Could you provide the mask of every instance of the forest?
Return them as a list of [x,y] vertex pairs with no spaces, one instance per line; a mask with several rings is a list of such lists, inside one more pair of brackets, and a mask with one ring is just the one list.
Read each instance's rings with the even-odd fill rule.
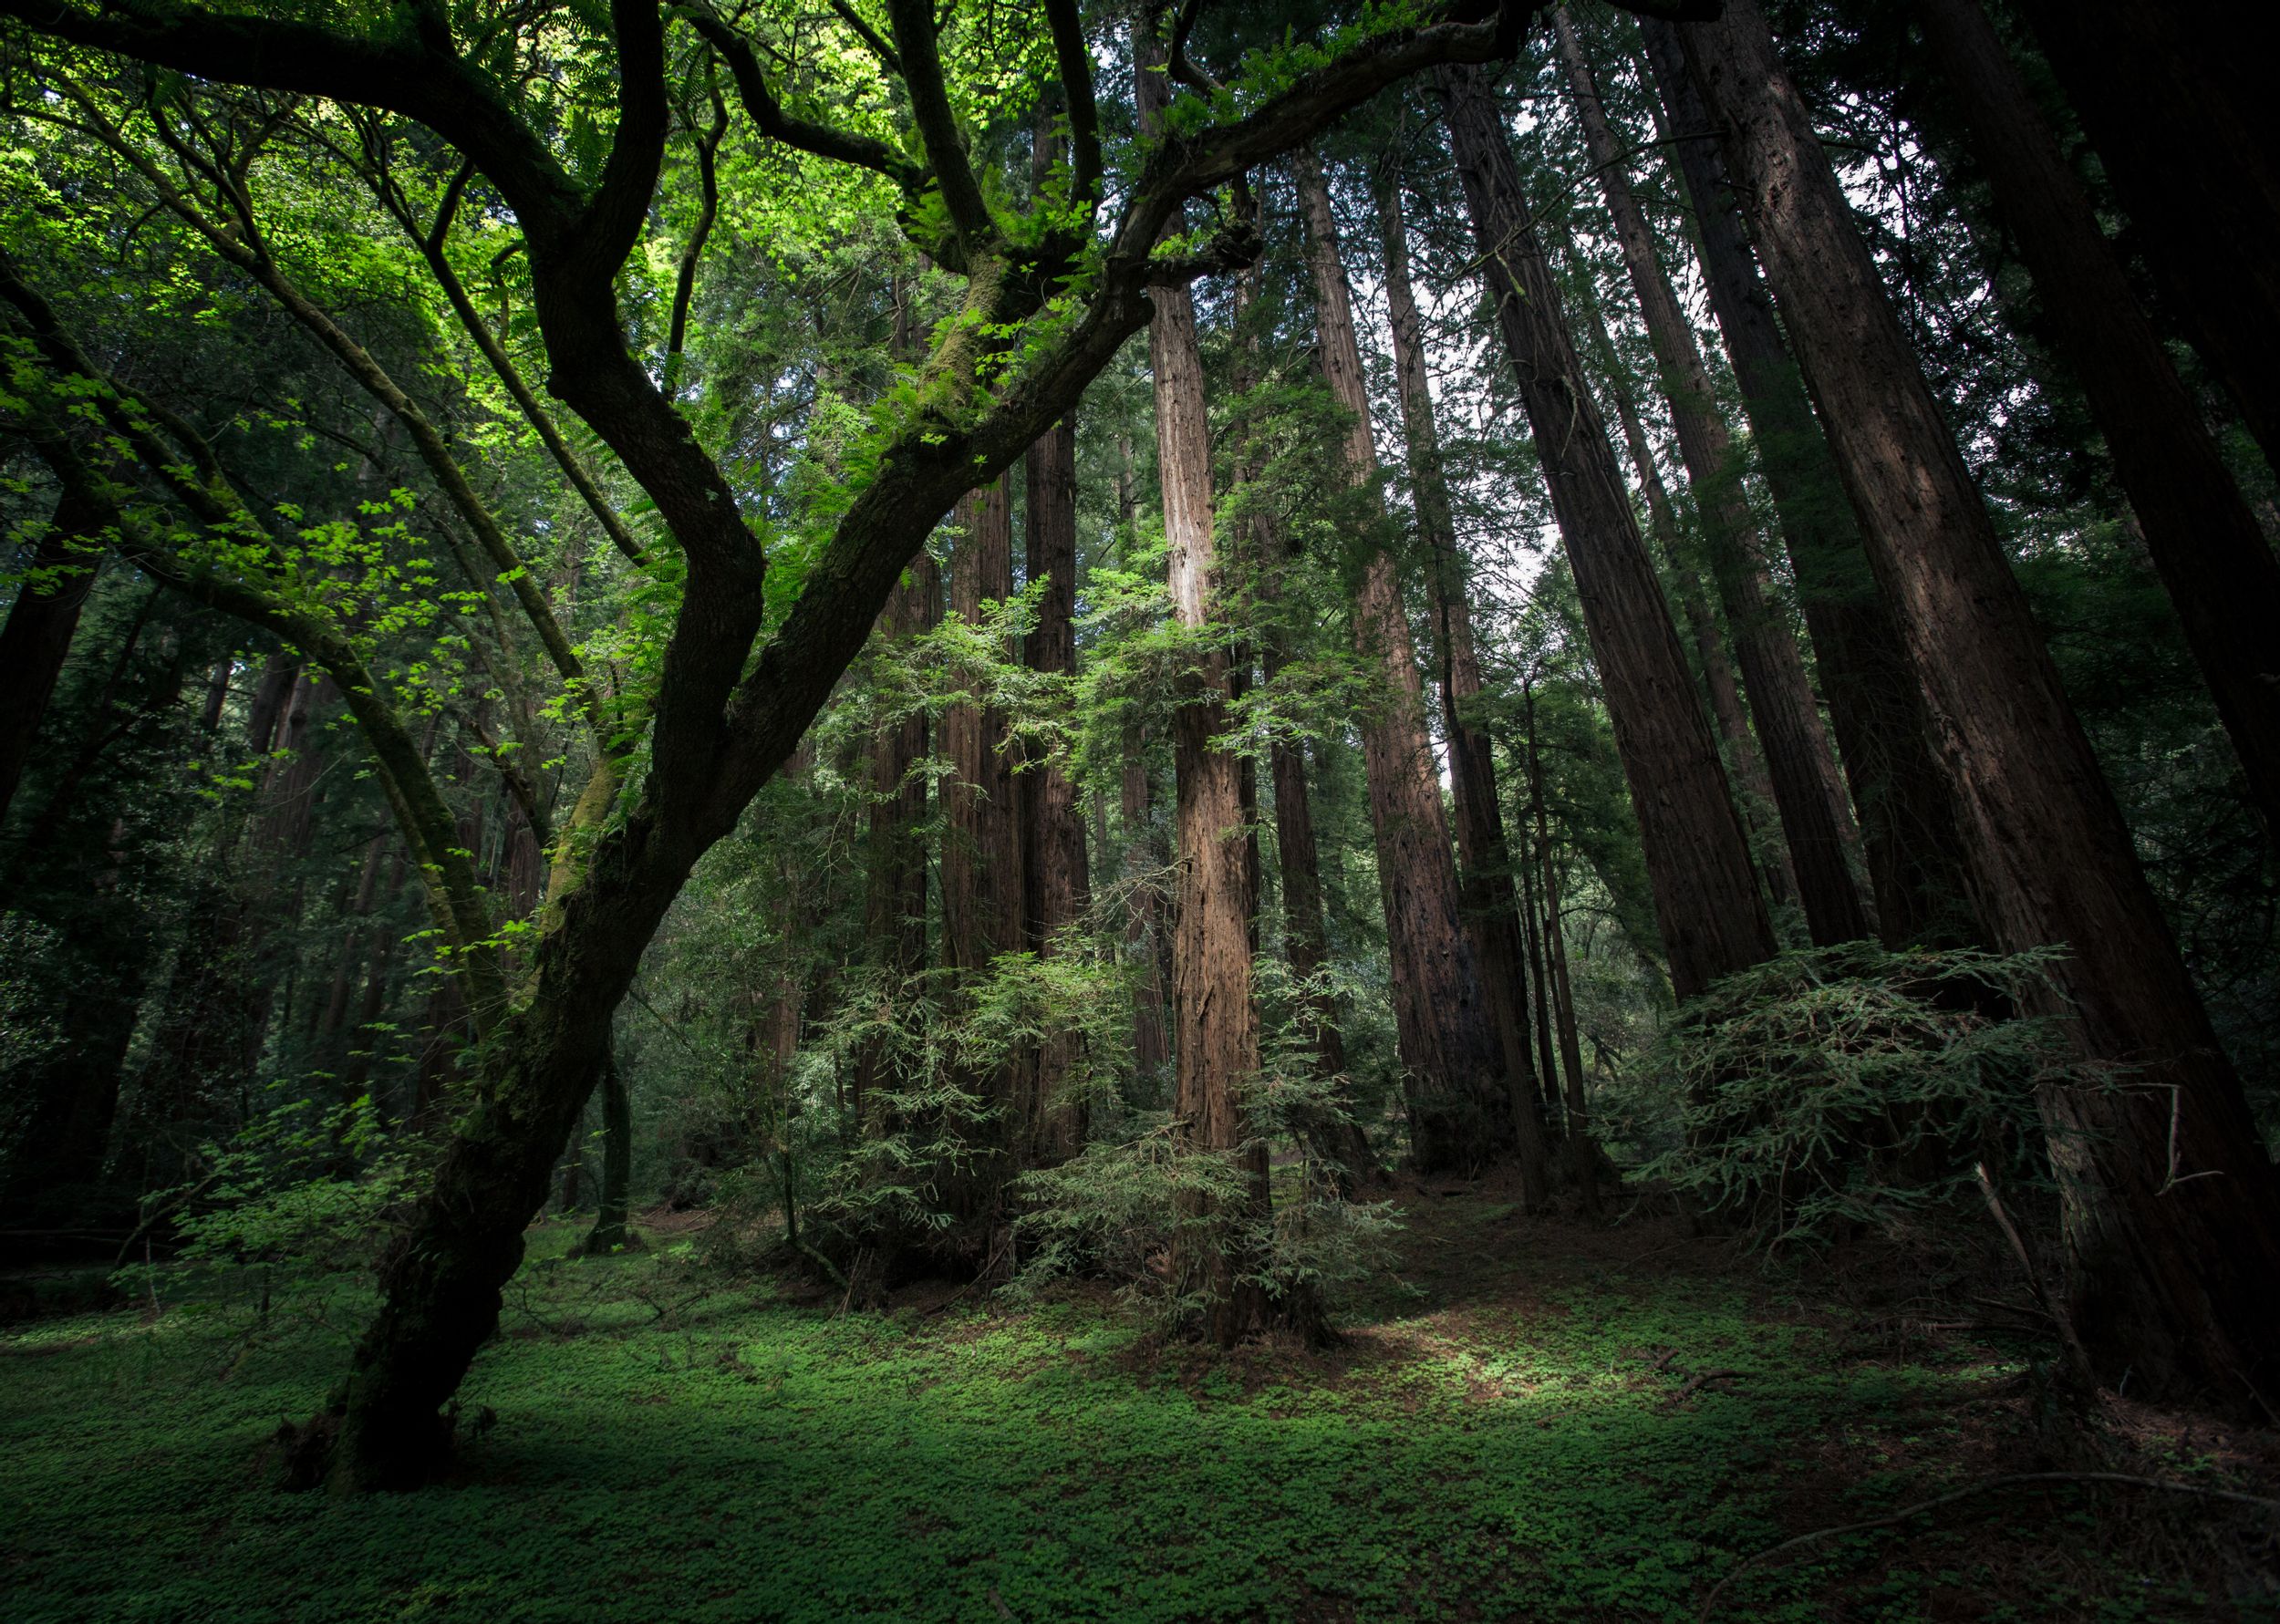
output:
[[826,1620],[2241,1619],[2280,1616],[2280,149],[2244,0],[0,0],[0,1612],[11,1620]]

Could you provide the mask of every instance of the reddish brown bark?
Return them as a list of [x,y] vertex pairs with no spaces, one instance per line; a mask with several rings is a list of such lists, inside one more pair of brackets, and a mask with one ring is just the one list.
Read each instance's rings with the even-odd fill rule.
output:
[[2047,1085],[2040,1095],[2060,1182],[2073,1318],[2101,1372],[2156,1396],[2202,1395],[2240,1412],[2268,1404],[2280,1335],[2280,1187],[2091,748],[2072,712],[1986,512],[1884,295],[1876,268],[1761,15],[1747,0],[1728,0],[1723,19],[1684,30],[1691,73],[1719,125],[1752,233],[1865,532],[1877,578],[1897,617],[1964,814],[1980,915],[2000,948],[2063,944],[2055,1004],[2087,1060],[2120,1070],[2094,1085]]
[[[1356,649],[1384,673],[1379,707],[1361,723],[1364,765],[1386,930],[1397,1034],[1415,1158],[1421,1171],[1478,1165],[1513,1144],[1513,1121],[1489,1011],[1483,1004],[1477,967],[1462,929],[1460,893],[1397,562],[1381,537],[1365,556],[1352,617]],[[1365,381],[1326,184],[1310,150],[1293,155],[1314,288],[1321,363],[1334,399],[1352,416],[1344,457],[1350,480],[1373,493],[1378,472]]]
[[1681,172],[1694,209],[1697,241],[1710,300],[1748,413],[1760,467],[1775,503],[1860,822],[1881,936],[1889,946],[1960,945],[1978,938],[1966,904],[1962,841],[1953,795],[1930,749],[1923,709],[1895,623],[1878,592],[1854,515],[1762,280],[1700,99],[1686,74],[1677,31],[1651,19],[1642,24]]
[[[1025,640],[1025,662],[1031,670],[1073,678],[1076,668],[1074,626],[1076,552],[1075,436],[1073,420],[1064,419],[1028,451],[1025,517],[1028,581],[1043,582],[1035,626]],[[1017,780],[1021,809],[1025,942],[1042,955],[1054,952],[1056,934],[1079,922],[1090,905],[1086,838],[1074,785],[1058,760],[1021,771]],[[1058,1038],[1044,1043],[1038,1058],[1036,1143],[1041,1154],[1054,1161],[1072,1155],[1083,1143],[1084,1118],[1081,1103],[1062,1097],[1082,1061],[1073,1039]]]
[[1602,107],[1595,79],[1565,7],[1552,12],[1557,46],[1586,137],[1586,144],[1661,375],[1660,378],[1746,687],[1811,938],[1820,946],[1866,937],[1871,928],[1848,863],[1844,812],[1829,789],[1835,775],[1829,744],[1794,636],[1768,602],[1765,569],[1757,553],[1756,528],[1742,486],[1743,467],[1717,407],[1712,382],[1629,181],[1622,149]]
[[1742,813],[1768,895],[1778,905],[1792,905],[1798,901],[1798,883],[1787,845],[1772,830],[1768,820],[1778,818],[1765,760],[1753,732],[1722,630],[1682,534],[1679,522],[1632,391],[1629,375],[1614,351],[1587,267],[1577,262],[1582,326],[1592,348],[1648,510],[1649,529],[1669,571],[1675,596],[1692,639],[1712,714],[1725,745],[1729,770],[1738,783]]
[[2061,358],[2078,375],[2140,525],[2148,552],[2180,614],[2188,641],[2233,741],[2268,830],[2280,833],[2280,563],[2234,482],[2097,222],[2088,200],[1977,0],[1927,0],[1918,12],[1928,41],[1964,108],[2000,213],[2030,271]]
[[1435,73],[1507,355],[1519,384],[1571,568],[1636,814],[1674,987],[1682,999],[1772,955],[1777,946],[1715,742],[1703,711],[1612,451],[1564,326],[1561,301],[1532,227],[1505,128],[1485,78],[1477,70],[1441,68]]
[[[1173,927],[1173,1004],[1176,1067],[1174,1112],[1197,1150],[1235,1156],[1247,1183],[1242,1206],[1184,1241],[1173,1263],[1183,1289],[1204,1292],[1208,1302],[1207,1335],[1225,1346],[1264,1324],[1268,1308],[1260,1288],[1239,1280],[1244,1266],[1232,1228],[1265,1219],[1269,1206],[1266,1146],[1250,1133],[1238,1098],[1259,1071],[1259,1032],[1249,935],[1253,910],[1239,758],[1211,744],[1228,729],[1228,664],[1223,649],[1204,646],[1173,721],[1177,801],[1178,888]],[[1180,628],[1201,636],[1211,631],[1222,588],[1216,550],[1206,396],[1191,295],[1184,285],[1156,290],[1149,347],[1172,609]],[[1139,98],[1145,132],[1159,130],[1166,96],[1160,46],[1145,26],[1137,28]]]
[[1398,173],[1389,174],[1379,199],[1394,373],[1403,418],[1415,525],[1424,553],[1444,736],[1446,742],[1462,871],[1459,879],[1463,919],[1502,1053],[1523,1205],[1540,1204],[1549,1194],[1549,1161],[1527,1018],[1525,960],[1491,742],[1467,714],[1483,686],[1425,363],[1421,323],[1410,281],[1407,234]]

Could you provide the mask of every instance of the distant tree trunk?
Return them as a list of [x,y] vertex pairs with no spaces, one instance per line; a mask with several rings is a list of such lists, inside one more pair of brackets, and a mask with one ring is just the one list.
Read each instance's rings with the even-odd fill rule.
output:
[[[994,958],[1022,947],[1022,873],[1015,779],[1004,713],[987,702],[977,677],[973,698],[949,706],[942,721],[943,750],[954,770],[940,786],[945,826],[939,868],[945,961],[969,987],[988,973]],[[1007,1179],[1025,1157],[1031,1118],[1031,1057],[1016,1056],[963,1081],[994,1113],[986,1129],[988,1149],[945,1179],[945,1205],[962,1220],[957,1240],[985,1260],[999,1255],[1000,1198]],[[988,606],[1012,593],[1010,513],[1007,481],[1002,477],[960,498],[956,507],[958,533],[949,569],[949,607],[969,625],[979,626]],[[991,657],[1003,659],[1007,650],[992,647]]]
[[[1026,638],[1025,662],[1031,670],[1073,678],[1076,668],[1074,626],[1076,551],[1075,435],[1073,420],[1066,418],[1028,450],[1026,474],[1027,579],[1044,583],[1035,626]],[[1025,941],[1042,956],[1054,952],[1056,934],[1080,921],[1090,905],[1086,838],[1074,785],[1059,761],[1052,761],[1021,773]],[[1060,1037],[1044,1043],[1039,1055],[1037,1148],[1042,1158],[1056,1163],[1075,1153],[1083,1144],[1085,1123],[1082,1102],[1062,1097],[1083,1063],[1074,1040]]]
[[1787,843],[1766,820],[1777,818],[1770,779],[1749,719],[1718,620],[1681,533],[1679,522],[1643,424],[1628,375],[1608,334],[1589,268],[1578,258],[1571,266],[1581,282],[1582,326],[1600,367],[1647,506],[1651,532],[1669,570],[1681,613],[1685,619],[1730,768],[1742,791],[1740,810],[1768,895],[1777,906],[1798,903],[1798,882]]
[[[1279,731],[1270,743],[1270,772],[1283,907],[1285,954],[1295,979],[1302,985],[1313,983],[1329,964],[1328,934],[1316,837],[1303,750]],[[1347,1192],[1380,1182],[1383,1173],[1363,1125],[1350,1118],[1307,1120],[1300,1128],[1318,1159],[1336,1169],[1339,1186]],[[1283,573],[1298,554],[1274,511],[1259,504],[1249,518],[1255,560],[1255,595],[1263,606],[1272,605],[1280,597]],[[1318,1076],[1326,1081],[1343,1078],[1347,1062],[1335,1000],[1317,989],[1304,994],[1303,1016]],[[1289,632],[1282,623],[1270,614],[1260,649],[1267,683],[1274,684],[1290,663]],[[1246,393],[1259,385],[1256,335],[1248,332],[1237,387]],[[1238,284],[1238,318],[1256,296],[1260,272],[1253,266]],[[1247,455],[1241,477],[1248,482],[1259,477],[1259,459]]]
[[[941,867],[946,954],[950,967],[970,973],[985,969],[994,956],[1017,949],[1021,942],[1021,872],[1011,763],[1006,751],[1006,719],[978,694],[948,708],[943,719],[944,748],[955,771],[943,785],[947,828]],[[970,624],[979,624],[985,605],[1011,595],[1010,514],[1005,481],[1001,479],[960,499],[957,510],[959,535],[950,567],[950,609]]]
[[2060,1183],[2073,1318],[2104,1374],[2128,1371],[2149,1396],[2202,1395],[2238,1412],[2270,1403],[2280,1328],[2280,1186],[2254,1130],[2240,1084],[2210,1025],[2092,750],[2075,718],[1990,521],[1902,333],[1803,104],[1783,71],[1764,19],[1748,0],[1728,0],[1721,21],[1684,28],[1691,71],[1716,120],[1769,278],[1866,533],[1879,581],[1898,618],[1966,821],[1979,912],[2000,949],[2064,945],[2053,978],[2082,1055],[2121,1071],[2091,1085],[2047,1085],[2040,1095]]
[[[1565,1081],[1563,1097],[1567,1124],[1566,1148],[1570,1179],[1579,1191],[1584,1215],[1596,1218],[1600,1211],[1599,1174],[1601,1152],[1589,1133],[1590,1112],[1567,958],[1557,873],[1553,866],[1532,688],[1526,695],[1530,803],[1534,812],[1537,854],[1544,896],[1543,943],[1550,988],[1549,1011],[1556,1011],[1559,1048]],[[1539,1018],[1543,1027],[1548,1068],[1552,1040],[1552,1023],[1539,988]]]
[[[1262,1288],[1241,1278],[1249,1262],[1239,1255],[1234,1231],[1266,1218],[1269,1200],[1266,1147],[1249,1132],[1238,1098],[1259,1071],[1259,1031],[1249,936],[1254,900],[1249,894],[1239,759],[1211,745],[1228,729],[1228,663],[1223,650],[1204,651],[1175,715],[1179,881],[1174,926],[1175,1113],[1192,1144],[1203,1152],[1235,1155],[1246,1184],[1241,1206],[1178,1243],[1173,1267],[1184,1288],[1208,1295],[1207,1336],[1223,1347],[1265,1324],[1269,1309]],[[1180,628],[1197,635],[1207,630],[1218,604],[1221,574],[1216,554],[1207,403],[1191,296],[1183,284],[1156,290],[1149,346],[1172,609]],[[1156,132],[1168,98],[1161,43],[1146,25],[1135,29],[1143,130]]]
[[613,1049],[605,1054],[600,1077],[603,1132],[602,1177],[595,1224],[577,1247],[583,1256],[606,1256],[629,1243],[628,1216],[632,1142],[630,1093]]
[[[1918,18],[1975,135],[1975,153],[1986,169],[1998,210],[2033,277],[2060,357],[2078,377],[2140,525],[2149,553],[2168,589],[2270,833],[2280,835],[2280,563],[2234,483],[2096,220],[2090,203],[1977,0],[1924,0]],[[2238,267],[2279,291],[2270,266]]]
[[1756,553],[1756,526],[1742,486],[1743,467],[1717,407],[1713,385],[1625,171],[1624,156],[1565,6],[1551,14],[1558,48],[1586,137],[1587,148],[1640,308],[1694,500],[1769,774],[1810,936],[1819,946],[1867,937],[1871,928],[1848,863],[1843,810],[1831,794],[1830,750],[1794,636],[1767,600],[1764,566]]
[[0,710],[0,817],[5,814],[30,756],[84,605],[94,584],[101,549],[98,522],[67,492],[59,502],[26,562],[24,577],[0,632],[0,692],[9,696]]
[[1924,709],[1892,612],[1881,597],[1847,494],[1766,291],[1698,93],[1686,75],[1683,44],[1670,26],[1646,18],[1641,23],[1694,214],[1709,299],[1743,395],[1759,460],[1781,524],[1840,751],[1850,778],[1881,937],[1888,946],[1961,946],[1979,936],[1966,904],[1963,844],[1954,797],[1931,747]]
[[[1383,707],[1362,719],[1363,757],[1387,936],[1396,1027],[1416,1165],[1426,1172],[1477,1166],[1513,1145],[1514,1128],[1491,1017],[1483,1002],[1478,970],[1462,929],[1460,893],[1397,563],[1382,541],[1365,559],[1352,620],[1357,650],[1384,672]],[[1356,486],[1373,490],[1378,469],[1351,298],[1324,179],[1311,152],[1302,149],[1293,156],[1313,278],[1321,361],[1333,398],[1352,416],[1346,452],[1347,475]]]
[[2185,8],[2148,0],[2025,0],[2021,7],[2106,170],[2118,201],[2138,227],[2139,245],[2164,297],[2276,471],[2280,471],[2280,137],[2275,139],[2265,53],[2252,45],[2272,20],[2268,7],[2250,0],[2216,0]]
[[1161,1081],[1169,1053],[1165,1017],[1166,986],[1161,969],[1164,935],[1158,892],[1154,877],[1164,866],[1152,836],[1151,794],[1143,733],[1135,728],[1128,739],[1120,784],[1120,813],[1127,837],[1124,855],[1124,875],[1130,895],[1124,936],[1126,955],[1137,964],[1134,987],[1134,1064],[1135,1079],[1153,1091]]
[[1503,341],[1518,382],[1571,567],[1637,818],[1674,988],[1682,999],[1774,954],[1777,945],[1714,737],[1694,696],[1690,674],[1610,445],[1562,321],[1560,300],[1533,229],[1502,119],[1478,69],[1435,70]]
[[[865,931],[874,962],[895,980],[891,994],[899,1007],[909,979],[926,968],[928,914],[928,861],[917,835],[927,816],[928,781],[917,768],[928,754],[929,729],[925,712],[917,709],[878,729],[872,744]],[[940,622],[940,569],[930,556],[921,554],[894,590],[878,622],[878,634],[890,641],[906,640],[932,629]],[[858,1125],[868,1122],[872,1096],[881,1085],[893,1086],[883,1040],[864,1045],[855,1062],[853,1110]]]
[[1529,1031],[1525,960],[1490,740],[1465,713],[1483,687],[1425,363],[1421,323],[1410,281],[1407,233],[1398,171],[1384,175],[1379,201],[1395,379],[1403,417],[1416,528],[1425,559],[1439,694],[1462,867],[1459,895],[1484,997],[1500,1042],[1524,1206],[1542,1205],[1549,1196],[1550,1165]]

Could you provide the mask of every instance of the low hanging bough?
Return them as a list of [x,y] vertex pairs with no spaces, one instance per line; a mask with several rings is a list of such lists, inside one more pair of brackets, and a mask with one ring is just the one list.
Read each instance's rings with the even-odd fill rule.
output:
[[[1249,57],[1205,101],[1189,100],[1112,190],[1093,74],[1096,41],[1114,23],[1050,0],[1027,49],[1061,99],[1070,156],[1022,209],[990,195],[969,157],[961,116],[1000,69],[925,0],[886,0],[881,25],[838,5],[837,21],[631,0],[533,24],[436,0],[400,0],[357,23],[316,21],[297,8],[228,9],[136,0],[0,0],[0,11],[34,36],[26,71],[64,80],[134,63],[298,100],[398,115],[443,141],[520,229],[549,368],[544,386],[606,444],[656,508],[681,582],[653,688],[601,715],[599,765],[564,831],[544,909],[513,957],[454,843],[435,781],[390,698],[360,665],[357,638],[296,589],[294,567],[182,426],[108,381],[12,270],[7,303],[51,374],[95,399],[117,439],[106,461],[58,431],[41,446],[67,488],[102,510],[111,542],[134,564],[207,604],[286,637],[337,680],[376,757],[483,1039],[460,1122],[381,1279],[382,1304],[300,1453],[336,1488],[409,1487],[433,1475],[451,1442],[444,1408],[498,1319],[501,1288],[523,1258],[523,1231],[606,1060],[611,1016],[688,874],[793,751],[941,514],[1051,429],[1151,313],[1150,291],[1244,264],[1257,245],[1239,207],[1203,241],[1166,234],[1187,200],[1210,197],[1391,84],[1433,67],[1508,57],[1537,6],[1468,4],[1363,23],[1321,44],[1287,44]],[[684,78],[720,73],[763,143],[886,183],[906,236],[966,285],[908,387],[893,392],[822,507],[795,516],[803,572],[793,596],[769,579],[772,550],[723,467],[631,346],[616,282],[648,230]],[[840,29],[878,66],[843,124],[794,111],[778,47],[794,25]],[[216,247],[267,275],[247,221],[219,220]],[[1705,15],[1714,5],[1640,5],[1662,15]],[[543,58],[576,73],[525,72]],[[560,95],[591,100],[564,118]],[[613,122],[606,145],[582,131]]]

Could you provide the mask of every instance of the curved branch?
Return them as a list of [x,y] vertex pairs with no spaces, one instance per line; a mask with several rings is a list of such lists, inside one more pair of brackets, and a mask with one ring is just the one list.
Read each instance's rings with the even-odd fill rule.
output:
[[1093,57],[1085,38],[1077,0],[1044,0],[1044,11],[1052,34],[1071,139],[1071,202],[1084,209],[1088,223],[1101,199],[1103,164],[1097,107],[1093,80]]
[[751,42],[701,3],[681,5],[678,12],[720,55],[728,67],[741,100],[763,135],[818,157],[870,170],[887,178],[908,195],[920,194],[932,178],[928,171],[876,139],[834,129],[788,114],[768,83]]
[[945,82],[932,0],[887,0],[890,21],[911,103],[913,119],[953,224],[970,258],[996,237],[996,229],[967,156]]

